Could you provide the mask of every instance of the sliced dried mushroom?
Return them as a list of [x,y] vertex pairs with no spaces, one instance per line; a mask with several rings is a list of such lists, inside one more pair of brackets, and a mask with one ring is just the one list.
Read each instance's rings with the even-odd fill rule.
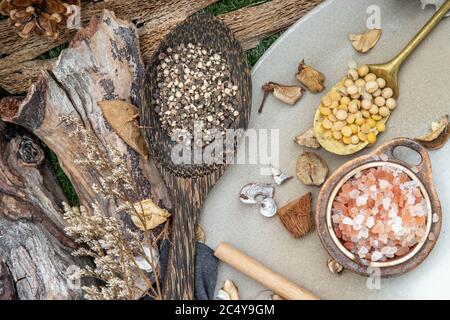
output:
[[166,210],[161,208],[154,203],[151,199],[146,199],[135,203],[134,204],[135,213],[130,215],[132,222],[142,231],[146,231],[151,230],[165,222],[170,217],[170,213]]
[[275,168],[272,168],[272,175],[274,180],[277,185],[281,185],[282,184],[286,181],[292,178],[292,176],[290,176],[284,173],[279,169]]
[[264,90],[264,95],[258,112],[261,113],[264,107],[265,102],[268,94],[272,92],[274,97],[287,104],[293,105],[302,97],[303,93],[303,88],[298,86],[284,85],[273,82],[270,82],[263,85],[262,89]]
[[425,147],[432,150],[436,150],[442,148],[446,144],[450,137],[450,128],[449,119],[448,115],[444,115],[438,122],[434,122],[430,125],[432,130],[429,134],[416,138],[415,140],[422,144]]
[[223,287],[219,290],[217,295],[216,296],[217,299],[222,300],[240,300],[238,289],[234,283],[230,280],[226,280],[224,283]]
[[277,205],[274,199],[272,198],[264,198],[260,203],[260,213],[264,216],[269,218],[274,216],[277,212]]
[[322,73],[310,66],[305,64],[304,60],[302,60],[299,65],[298,70],[296,77],[298,81],[307,87],[310,92],[315,93],[321,92],[325,89],[324,85],[325,77]]
[[352,45],[356,51],[363,53],[366,53],[370,50],[376,45],[380,38],[382,33],[382,29],[372,29],[360,34],[355,34],[351,33],[349,34],[349,38],[352,43]]
[[251,183],[244,186],[241,190],[239,197],[242,203],[249,204],[256,204],[260,201],[266,198],[273,198],[275,193],[275,188],[273,184],[261,183]]
[[295,137],[295,142],[301,146],[305,146],[309,148],[316,149],[320,148],[320,145],[315,135],[314,130],[313,128],[310,129],[300,134]]
[[328,174],[328,167],[325,161],[318,155],[314,153],[310,152],[306,152],[297,158],[296,173],[298,178],[303,184],[308,185],[314,185],[318,186],[322,185],[326,178]]
[[331,273],[336,274],[338,274],[342,272],[344,268],[343,267],[343,266],[334,260],[330,258],[327,262],[327,265]]

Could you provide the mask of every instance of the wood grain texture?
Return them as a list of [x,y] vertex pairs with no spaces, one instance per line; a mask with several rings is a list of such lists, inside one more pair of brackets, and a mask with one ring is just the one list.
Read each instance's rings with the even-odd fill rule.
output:
[[[111,175],[109,171],[77,164],[75,160],[86,157],[87,151],[82,142],[82,137],[70,135],[74,129],[63,124],[61,117],[71,115],[81,122],[83,126],[95,136],[94,142],[106,158],[112,161],[111,155],[107,150],[109,146],[118,150],[128,169],[132,174],[138,188],[137,194],[130,194],[130,201],[134,202],[143,199],[151,199],[160,206],[170,209],[171,205],[167,190],[154,164],[142,158],[121,139],[111,128],[104,118],[98,102],[104,100],[119,99],[128,101],[137,106],[141,105],[140,84],[146,74],[140,53],[137,30],[132,23],[116,19],[113,12],[105,11],[101,17],[95,16],[87,28],[79,31],[72,41],[70,47],[62,52],[58,61],[51,71],[43,71],[25,99],[20,103],[10,102],[9,107],[0,109],[0,116],[6,121],[15,123],[34,133],[57,155],[60,165],[73,184],[82,205],[91,208],[91,204],[98,203],[101,212],[109,216],[121,216],[121,212],[117,212],[117,207],[121,205],[120,200],[108,199],[94,188],[94,184]],[[40,257],[38,252],[33,251],[28,254],[33,259]],[[30,185],[39,189],[40,183],[29,180]],[[46,244],[45,239],[35,240],[35,245]],[[37,230],[28,230],[29,234],[41,235]],[[37,288],[41,290],[42,284],[36,283]],[[0,256],[5,256],[1,250]]]
[[[346,163],[335,171],[327,180],[321,188],[317,202],[316,213],[316,222],[318,234],[325,248],[334,260],[341,264],[344,268],[365,276],[374,276],[374,267],[370,267],[360,261],[349,259],[333,240],[329,228],[327,221],[327,208],[333,192],[341,181],[346,175],[362,166],[374,162],[380,161],[380,157],[387,158],[387,162],[399,165],[410,170],[424,186],[426,192],[430,198],[431,206],[430,220],[432,214],[436,214],[439,218],[437,222],[432,223],[430,233],[433,233],[433,238],[426,237],[423,245],[415,255],[408,260],[396,265],[381,267],[378,268],[380,277],[388,278],[401,275],[414,269],[425,260],[434,247],[439,236],[442,224],[442,209],[437,192],[433,183],[432,174],[431,161],[427,152],[421,145],[413,140],[406,138],[396,138],[382,145],[369,154],[355,159]],[[412,170],[414,166],[396,158],[393,153],[394,149],[400,146],[406,147],[415,151],[420,154],[422,160],[421,164],[415,166],[417,170]]]
[[148,63],[146,80],[143,84],[144,90],[143,104],[141,108],[141,117],[151,158],[155,160],[171,193],[174,206],[173,224],[171,230],[171,246],[169,256],[167,276],[165,280],[165,290],[164,295],[166,299],[192,299],[194,295],[194,270],[195,230],[201,207],[208,193],[224,172],[226,165],[217,163],[209,165],[203,164],[179,164],[173,162],[172,153],[176,145],[161,127],[152,97],[154,91],[158,84],[156,80],[156,67],[159,62],[158,57],[159,53],[182,43],[200,43],[206,48],[222,54],[229,64],[231,72],[231,83],[238,85],[237,102],[235,107],[240,113],[238,119],[232,124],[231,129],[246,129],[250,118],[251,100],[251,82],[250,71],[246,62],[244,52],[230,30],[222,21],[207,14],[195,14],[178,26],[163,39]]
[[[136,23],[140,34],[141,53],[146,63],[162,38],[172,29],[190,15],[217,1],[213,0],[192,1],[188,0],[127,1],[125,6],[124,1],[114,0],[108,2],[88,3],[83,6],[82,21],[86,22],[92,14],[100,12],[105,6],[116,13],[119,18],[127,19]],[[39,55],[61,44],[69,41],[74,36],[74,31],[64,31],[56,42],[50,42],[38,38],[22,39],[16,35],[14,31],[4,25],[7,21],[0,21],[0,56],[5,55],[0,61],[0,86],[14,94],[22,93],[28,90],[30,83],[34,82],[43,68],[49,68],[55,61],[32,60]],[[228,13],[219,16],[233,31],[245,50],[255,47],[261,40],[274,33],[288,27],[324,0],[274,0],[269,2]]]
[[45,160],[44,153],[35,137],[16,126],[3,124],[0,119],[0,299],[80,299],[82,294],[80,289],[72,289],[67,279],[68,267],[80,265],[80,260],[71,256],[70,251],[77,245],[65,235],[62,205],[62,201],[67,201],[59,185],[51,167]]

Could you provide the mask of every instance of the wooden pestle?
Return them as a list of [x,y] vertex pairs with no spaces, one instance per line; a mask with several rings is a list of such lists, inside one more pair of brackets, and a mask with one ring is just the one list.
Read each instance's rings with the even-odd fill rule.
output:
[[221,242],[215,251],[215,255],[220,261],[224,262],[270,289],[284,298],[288,300],[318,300],[319,298],[307,290],[297,285],[281,275],[269,269],[258,261],[239,250],[226,243]]

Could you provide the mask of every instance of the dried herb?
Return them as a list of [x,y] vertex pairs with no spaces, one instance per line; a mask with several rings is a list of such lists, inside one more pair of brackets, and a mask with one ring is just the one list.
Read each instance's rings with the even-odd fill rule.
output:
[[310,66],[305,64],[304,60],[302,60],[299,65],[298,69],[298,73],[296,76],[297,80],[308,88],[309,92],[316,93],[323,91],[325,89],[324,85],[325,77],[322,73]]
[[283,102],[290,105],[294,105],[303,95],[303,88],[299,86],[284,85],[273,82],[270,82],[263,85],[262,88],[264,92],[263,99],[260,106],[258,113],[262,113],[266,99],[269,93],[273,93],[274,97]]
[[313,127],[295,137],[295,142],[301,146],[305,146],[313,149],[317,149],[321,147],[315,135]]
[[356,51],[363,53],[367,53],[369,51],[376,45],[380,38],[382,33],[382,30],[378,29],[372,29],[360,34],[349,34],[349,38],[352,43],[352,45]]

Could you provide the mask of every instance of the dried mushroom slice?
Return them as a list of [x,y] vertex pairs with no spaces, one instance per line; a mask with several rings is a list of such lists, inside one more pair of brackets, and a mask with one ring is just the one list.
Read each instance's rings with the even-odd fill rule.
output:
[[360,34],[355,34],[351,33],[349,34],[349,38],[352,43],[352,45],[356,51],[363,53],[367,53],[369,51],[376,45],[380,38],[382,33],[382,29],[372,29]]
[[310,66],[305,64],[304,60],[302,60],[299,65],[298,69],[298,73],[296,76],[297,80],[308,88],[309,92],[316,93],[323,91],[325,89],[324,85],[325,77],[322,73]]
[[299,86],[284,85],[273,82],[270,82],[263,85],[262,89],[264,90],[264,95],[258,112],[261,113],[264,107],[265,102],[268,94],[273,92],[274,97],[283,102],[290,105],[294,105],[303,95],[303,88]]
[[298,178],[303,184],[308,185],[314,185],[318,186],[322,185],[326,178],[328,174],[328,167],[325,161],[321,157],[314,153],[310,152],[306,152],[297,158],[296,174]]
[[316,149],[320,148],[320,144],[315,136],[314,129],[312,128],[296,136],[294,141],[301,146],[304,146],[309,148]]
[[425,147],[432,150],[436,150],[442,148],[446,144],[450,137],[450,128],[449,119],[448,115],[444,115],[438,122],[432,122],[431,127],[432,131],[424,136],[418,137],[415,140],[422,144]]

